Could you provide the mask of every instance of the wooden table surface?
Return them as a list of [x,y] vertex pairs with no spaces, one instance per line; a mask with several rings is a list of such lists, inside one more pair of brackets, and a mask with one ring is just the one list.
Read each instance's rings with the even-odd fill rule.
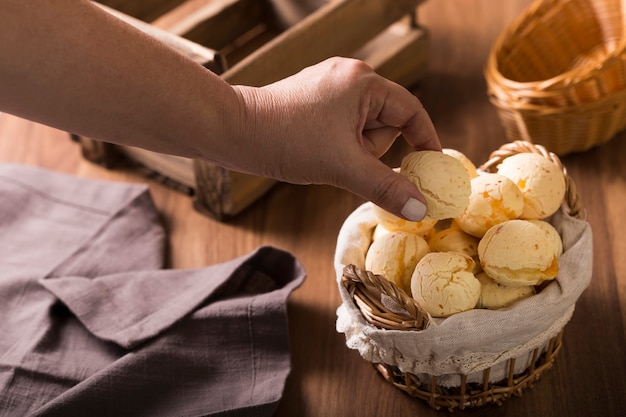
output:
[[[432,416],[448,413],[430,409],[427,404],[408,396],[383,380],[371,366],[345,345],[344,336],[335,331],[336,310],[340,302],[332,262],[338,230],[344,220],[362,201],[347,192],[324,186],[300,186],[280,184],[255,205],[228,223],[217,222],[194,211],[189,198],[150,181],[153,198],[162,215],[170,241],[167,266],[175,268],[194,268],[225,261],[249,252],[261,245],[272,245],[292,252],[304,265],[308,273],[305,283],[291,295],[288,308],[293,368],[275,416],[365,417],[370,416]],[[561,158],[577,186],[594,234],[593,280],[578,302],[574,316],[566,328],[563,348],[554,367],[520,398],[514,397],[501,406],[489,406],[478,410],[457,412],[458,415],[554,416],[619,416],[626,410],[626,245],[623,221],[626,208],[626,133],[621,133],[608,143],[586,152]],[[530,4],[529,0],[500,1],[486,0],[430,0],[420,8],[419,19],[431,32],[431,66],[427,78],[414,90],[430,113],[444,146],[460,150],[477,163],[485,162],[490,152],[506,141],[495,112],[487,100],[482,70],[492,42],[507,24]],[[67,133],[4,114],[0,118],[0,161],[29,164],[86,177],[135,182],[145,181],[142,177],[126,169],[109,171],[83,160],[77,145],[69,140]],[[399,141],[383,159],[395,167],[408,148]]]

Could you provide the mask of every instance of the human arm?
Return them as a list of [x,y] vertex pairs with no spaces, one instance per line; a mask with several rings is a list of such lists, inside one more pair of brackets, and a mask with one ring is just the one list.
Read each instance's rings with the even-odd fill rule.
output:
[[160,152],[205,159],[228,168],[300,184],[328,184],[347,189],[399,215],[409,198],[423,200],[416,187],[378,160],[400,132],[414,149],[441,149],[429,118],[417,99],[403,88],[380,77],[358,60],[332,59],[306,69],[294,76],[262,88],[231,86],[204,68],[107,14],[88,1],[68,0],[3,0],[0,4],[0,55],[11,58],[0,63],[0,110],[96,139],[146,148]]

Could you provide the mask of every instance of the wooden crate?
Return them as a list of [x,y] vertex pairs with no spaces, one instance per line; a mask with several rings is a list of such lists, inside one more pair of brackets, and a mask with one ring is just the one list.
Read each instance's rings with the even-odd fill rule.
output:
[[[127,0],[101,0],[98,4],[109,12],[184,53],[232,84],[262,86],[296,73],[303,68],[333,56],[349,56],[361,59],[370,65],[380,74],[407,87],[415,85],[425,73],[428,59],[427,31],[417,24],[417,9],[422,0]],[[227,170],[205,161],[160,154],[141,149],[98,142],[89,138],[73,136],[81,145],[85,159],[111,168],[121,155],[141,164],[166,182],[193,195],[195,209],[219,220],[225,220],[239,213],[268,191],[276,181]]]

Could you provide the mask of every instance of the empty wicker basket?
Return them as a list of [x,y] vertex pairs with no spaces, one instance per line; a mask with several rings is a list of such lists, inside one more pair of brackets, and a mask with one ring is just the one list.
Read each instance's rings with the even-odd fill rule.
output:
[[[480,169],[493,173],[501,161],[510,156],[522,152],[539,153],[562,168],[566,179],[567,190],[562,208],[554,222],[563,239],[565,250],[559,262],[560,269],[558,279],[541,290],[529,304],[522,304],[503,310],[471,310],[443,319],[433,319],[405,292],[388,280],[365,270],[364,259],[377,223],[367,202],[347,218],[339,233],[335,261],[339,289],[343,302],[338,311],[337,330],[345,334],[347,347],[358,350],[364,359],[371,362],[384,379],[411,396],[424,400],[433,408],[463,409],[501,403],[512,396],[519,396],[553,366],[563,342],[563,329],[573,313],[575,302],[591,280],[591,231],[588,223],[578,219],[581,215],[579,200],[574,184],[557,156],[540,145],[520,141],[502,145]],[[489,359],[476,361],[475,357],[489,352]],[[536,321],[532,316],[536,314],[543,319]],[[553,299],[543,298],[558,295]]]
[[626,6],[622,0],[537,0],[502,33],[492,48],[485,70],[489,97],[497,110],[510,141],[525,140],[544,145],[558,155],[586,150],[609,140],[626,127]]

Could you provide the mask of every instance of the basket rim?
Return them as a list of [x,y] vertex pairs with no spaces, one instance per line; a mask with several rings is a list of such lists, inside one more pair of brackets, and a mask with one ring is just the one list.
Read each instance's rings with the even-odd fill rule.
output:
[[[504,98],[490,89],[489,99],[492,104],[507,110],[518,111],[548,115],[555,114],[587,114],[593,111],[606,107],[607,111],[614,111],[616,104],[626,101],[626,88],[595,100],[564,106],[559,106],[524,102],[523,99],[513,100]],[[539,97],[536,93],[533,98],[539,98],[543,99],[550,98],[550,96]]]
[[485,75],[489,84],[498,85],[504,89],[514,90],[518,95],[527,92],[546,91],[554,88],[573,87],[587,81],[604,68],[618,61],[623,62],[622,57],[626,51],[626,22],[622,29],[623,35],[612,49],[605,57],[601,65],[591,62],[576,67],[549,78],[531,81],[516,81],[503,76],[499,69],[497,57],[502,50],[505,42],[527,30],[526,26],[534,17],[545,14],[550,7],[567,3],[573,0],[536,0],[522,14],[512,21],[496,40],[488,57],[485,69]]

